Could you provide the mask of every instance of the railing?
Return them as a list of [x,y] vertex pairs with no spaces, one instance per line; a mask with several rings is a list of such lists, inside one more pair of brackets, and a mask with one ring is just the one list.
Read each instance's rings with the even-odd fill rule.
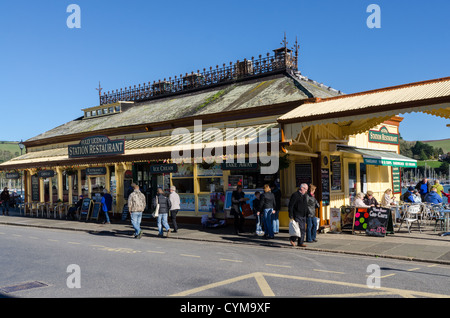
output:
[[260,56],[257,60],[253,57],[249,60],[230,62],[228,66],[224,63],[220,69],[217,64],[214,70],[211,66],[209,70],[203,69],[203,72],[198,71],[196,73],[192,72],[183,76],[172,78],[157,81],[152,84],[150,82],[127,88],[105,93],[100,96],[100,105],[110,104],[120,101],[133,101],[138,102],[152,99],[162,95],[167,95],[201,88],[235,81],[244,78],[253,77],[268,73],[285,70],[290,70],[297,71],[298,65],[298,55],[296,51],[293,55],[291,50],[286,48],[277,50],[272,56],[268,52],[266,57]]

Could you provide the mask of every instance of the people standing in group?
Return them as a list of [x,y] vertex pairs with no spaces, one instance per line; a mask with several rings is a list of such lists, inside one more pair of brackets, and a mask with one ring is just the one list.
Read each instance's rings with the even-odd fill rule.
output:
[[420,182],[418,182],[415,188],[418,190],[421,196],[422,202],[424,202],[426,194],[430,192],[431,190],[431,185],[428,181],[427,178],[423,178]]
[[157,193],[154,199],[153,200],[153,206],[156,207],[158,203],[159,205],[159,209],[157,218],[158,236],[161,237],[163,236],[163,227],[166,229],[167,233],[167,237],[169,237],[170,231],[170,227],[168,223],[168,215],[171,208],[171,203],[170,199],[166,196],[165,197],[164,192],[162,188],[158,187],[157,189]]
[[242,211],[242,206],[248,199],[249,198],[245,198],[245,194],[242,190],[242,185],[237,185],[237,189],[232,192],[231,203],[231,208],[230,213],[235,216],[234,217],[234,229],[236,234],[239,234],[239,232],[243,232],[244,222],[245,220]]
[[140,239],[142,235],[142,232],[140,226],[142,218],[142,215],[146,207],[146,202],[145,195],[139,190],[139,186],[133,183],[132,186],[134,190],[128,197],[128,206],[131,218],[131,222],[134,229],[135,230],[134,237]]
[[176,194],[176,187],[171,185],[170,189],[170,193],[169,198],[171,206],[170,211],[170,216],[173,226],[173,231],[175,234],[178,230],[178,226],[176,221],[176,217],[178,212],[180,208],[180,198],[178,194],[177,192]]
[[432,186],[436,188],[436,189],[437,194],[442,198],[442,194],[444,191],[444,189],[442,185],[441,185],[439,180],[437,178],[434,185]]
[[6,215],[9,216],[9,206],[10,196],[9,191],[7,187],[5,187],[3,191],[2,191],[0,195],[0,199],[2,202],[2,212],[4,216],[6,211]]
[[110,193],[108,193],[107,189],[104,189],[103,192],[101,201],[101,205],[105,220],[102,222],[105,224],[110,224],[109,211],[112,211],[112,201],[113,201],[112,197]]
[[279,232],[279,214],[281,207],[281,193],[280,189],[276,186],[274,182],[273,181],[270,185],[271,191],[273,194],[275,198],[275,211],[272,215],[273,230],[274,234],[278,234]]
[[317,227],[316,208],[319,208],[319,204],[316,198],[315,199],[315,194],[316,186],[312,184],[311,184],[307,193],[308,194],[307,199],[308,212],[306,220],[306,241],[311,243],[313,242],[317,242],[316,236],[317,232]]
[[264,184],[264,192],[260,196],[260,203],[258,212],[263,213],[264,223],[265,232],[264,237],[268,239],[273,239],[274,237],[273,221],[272,217],[275,213],[276,205],[276,200],[275,195],[271,192],[271,188],[268,184]]
[[299,226],[300,230],[300,237],[290,237],[290,242],[292,246],[295,246],[295,240],[298,239],[298,246],[303,247],[307,247],[304,243],[306,228],[306,218],[308,214],[307,195],[308,185],[303,183],[297,191],[290,196],[289,205],[288,209],[289,213],[289,218],[297,222]]

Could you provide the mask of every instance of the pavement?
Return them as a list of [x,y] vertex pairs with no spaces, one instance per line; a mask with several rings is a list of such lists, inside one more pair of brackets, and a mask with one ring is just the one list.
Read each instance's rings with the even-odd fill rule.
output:
[[[396,259],[450,265],[450,236],[442,236],[443,231],[434,231],[434,222],[422,226],[422,233],[414,226],[410,234],[404,224],[398,233],[398,226],[394,227],[394,233],[381,237],[368,236],[363,233],[344,232],[340,233],[317,233],[317,242],[311,243],[305,242],[306,247],[292,247],[289,242],[289,234],[287,229],[280,229],[280,233],[276,234],[274,239],[266,239],[255,235],[254,230],[248,225],[245,232],[236,236],[232,223],[220,228],[203,228],[198,219],[198,224],[179,224],[179,229],[177,233],[172,232],[168,238],[159,238],[155,219],[147,219],[143,218],[141,226],[143,231],[142,239],[178,239],[227,244],[240,244],[258,246],[263,246],[301,250],[316,251],[328,253],[336,253]],[[96,221],[77,221],[48,218],[24,216],[17,211],[10,211],[9,216],[0,215],[0,225],[30,227],[75,231],[82,231],[100,235],[120,236],[132,238],[133,229],[129,220],[123,221],[111,219],[111,224],[102,224]]]

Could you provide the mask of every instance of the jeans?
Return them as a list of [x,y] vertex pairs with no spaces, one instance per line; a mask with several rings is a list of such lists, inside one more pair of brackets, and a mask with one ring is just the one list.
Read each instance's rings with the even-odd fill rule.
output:
[[163,235],[163,232],[162,225],[168,232],[170,228],[168,222],[168,213],[160,213],[157,218],[157,225],[158,227],[159,235]]
[[135,235],[137,235],[139,234],[141,230],[140,229],[140,225],[142,217],[143,212],[132,212],[131,215],[131,222],[133,227],[135,231]]
[[267,237],[272,238],[274,237],[273,224],[272,215],[273,209],[269,208],[270,209],[264,209],[264,218],[265,232],[265,236],[269,236]]
[[103,210],[105,217],[105,222],[110,223],[110,219],[109,216],[108,211],[105,211]]
[[273,214],[272,215],[273,231],[274,233],[278,233],[279,231],[279,211],[277,211]]
[[316,241],[317,227],[317,218],[315,217],[307,217],[307,227],[306,238],[307,242],[313,242],[315,239]]
[[9,202],[6,200],[4,200],[2,204],[3,213],[4,211],[5,213],[5,208],[7,213],[8,211],[9,213]]

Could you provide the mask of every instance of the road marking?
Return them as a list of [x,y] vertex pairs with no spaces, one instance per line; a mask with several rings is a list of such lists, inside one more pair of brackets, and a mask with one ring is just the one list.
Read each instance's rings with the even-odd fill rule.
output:
[[383,275],[385,276],[380,276],[380,278],[384,278],[396,275],[397,274],[392,273],[394,274]]
[[243,261],[239,260],[225,259],[221,258],[220,260],[222,261],[235,262],[241,262]]
[[263,294],[264,297],[271,297],[275,296],[274,292],[271,289],[269,285],[265,279],[262,273],[255,273],[254,277],[257,282],[258,285]]
[[48,239],[48,241],[55,242],[59,242],[59,240],[52,239]]
[[12,236],[18,237],[22,237],[22,235],[16,234],[12,234]]
[[339,274],[345,274],[344,272],[330,271],[327,270],[313,269],[313,271],[322,272],[330,273]]
[[69,244],[73,244],[78,245],[82,243],[74,242],[66,242]]
[[266,266],[279,267],[287,268],[291,268],[291,266],[284,265],[272,264],[265,264]]
[[164,254],[167,252],[159,251],[153,251],[149,250],[146,252],[151,253]]
[[[198,293],[210,289],[227,285],[250,278],[254,278],[256,279],[261,290],[265,295],[274,294],[263,277],[270,277],[288,279],[318,283],[329,285],[334,285],[370,290],[362,293],[346,294],[356,296],[363,295],[397,295],[406,298],[420,297],[439,298],[448,298],[449,295],[429,293],[425,292],[384,287],[377,288],[375,291],[367,285],[345,282],[328,280],[306,277],[286,275],[271,273],[256,272],[254,273],[248,274],[205,285],[171,295],[172,296],[186,296]],[[331,297],[336,295],[330,294],[324,296]],[[307,297],[321,297],[319,296],[313,295]],[[342,297],[342,294],[338,294],[337,297]]]
[[414,268],[406,270],[407,271],[413,271],[421,269],[419,268]]
[[106,246],[101,245],[97,245],[93,244],[94,245],[90,245],[88,246],[94,247],[98,247],[102,248]]
[[31,239],[39,239],[39,238],[31,236],[28,237]]
[[200,258],[200,256],[188,254],[180,254],[181,256],[190,257]]

